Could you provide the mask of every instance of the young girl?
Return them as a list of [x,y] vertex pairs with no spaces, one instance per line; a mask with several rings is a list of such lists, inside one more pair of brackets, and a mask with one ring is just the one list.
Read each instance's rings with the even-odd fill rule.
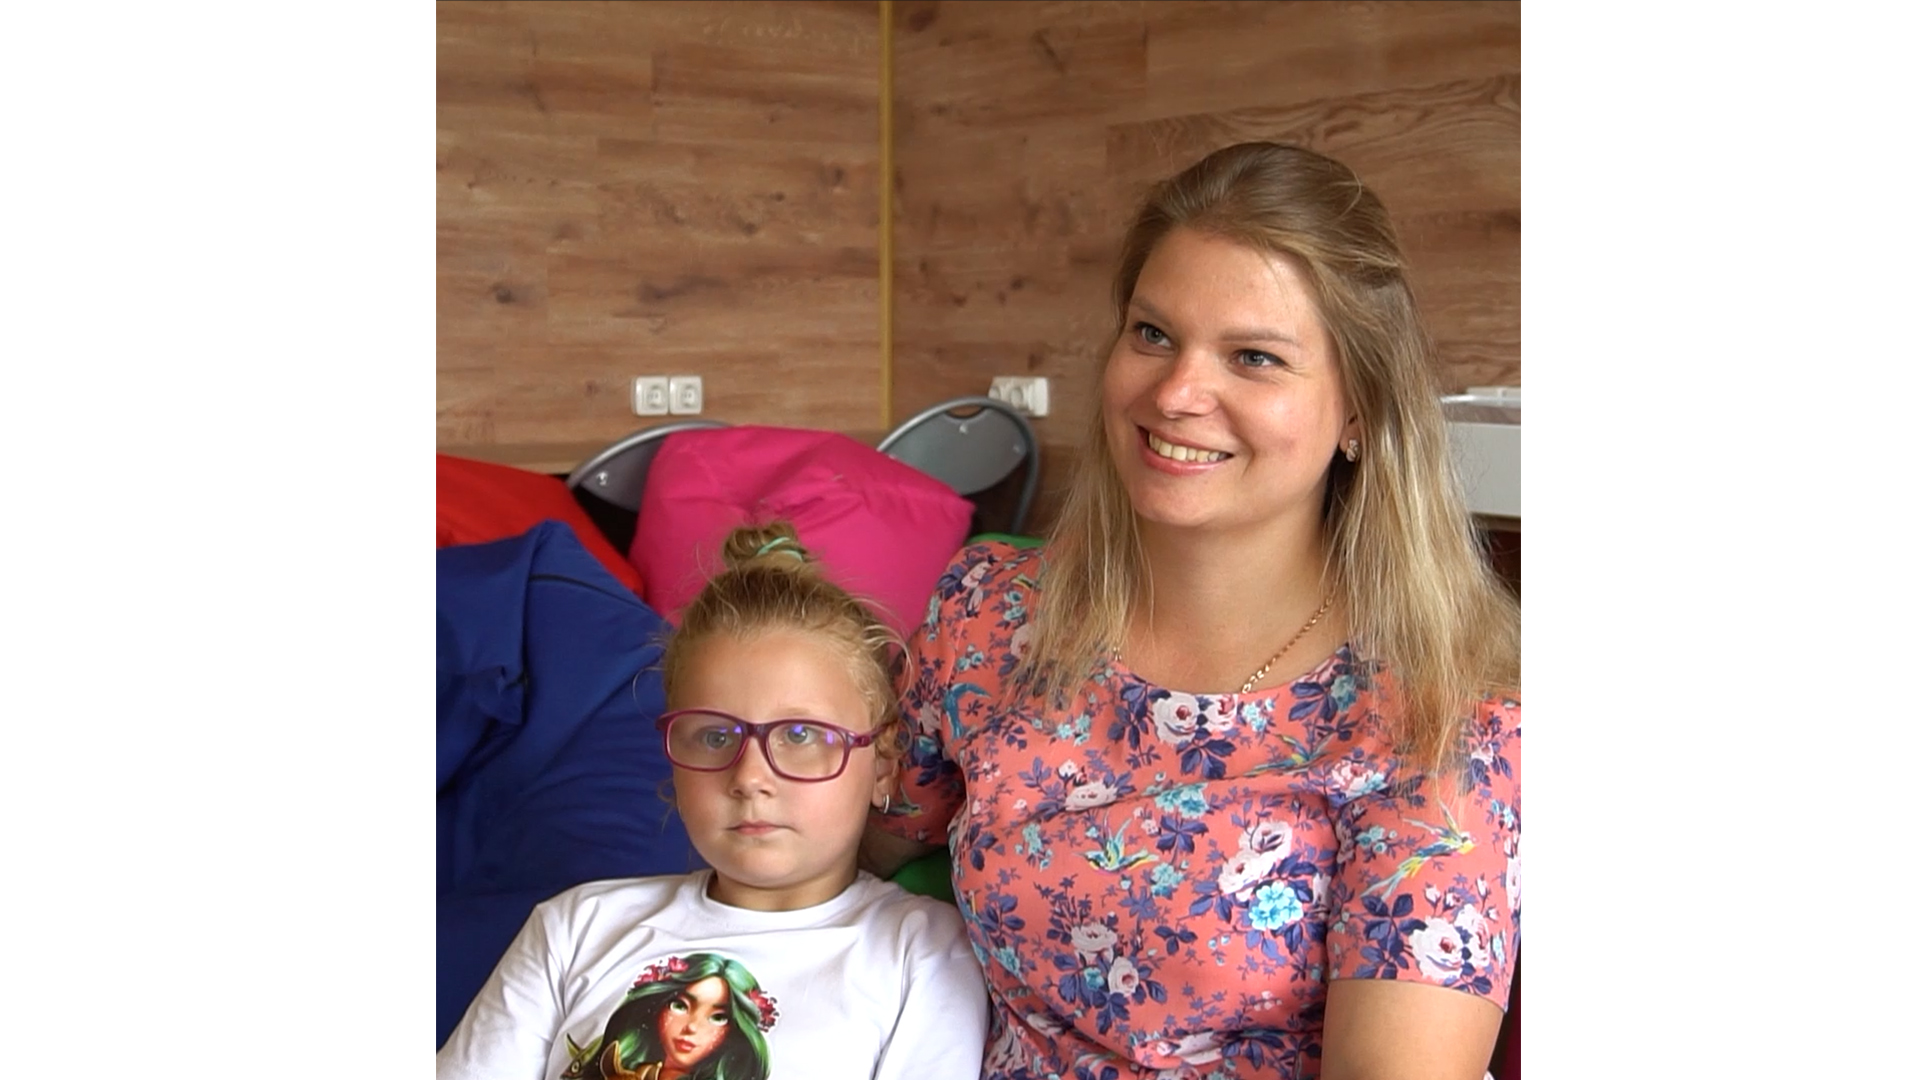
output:
[[574,888],[538,906],[438,1056],[438,1078],[744,1080],[865,1077],[976,1080],[986,1037],[986,999],[981,973],[955,909],[855,870],[856,851],[870,807],[888,803],[901,753],[888,667],[895,638],[867,609],[821,575],[786,523],[735,531],[725,546],[726,567],[687,609],[663,659],[667,710],[657,722],[673,769],[674,802],[693,844],[711,868],[688,875],[595,882]]

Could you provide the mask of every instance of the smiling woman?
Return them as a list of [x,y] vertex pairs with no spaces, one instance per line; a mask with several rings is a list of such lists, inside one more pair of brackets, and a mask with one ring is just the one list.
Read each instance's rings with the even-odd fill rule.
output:
[[1126,237],[1114,282],[1115,327],[1079,472],[1043,549],[984,544],[964,550],[941,580],[934,609],[910,642],[901,706],[914,727],[898,807],[869,830],[868,861],[876,870],[949,838],[956,894],[983,956],[998,1018],[983,1077],[992,1080],[1048,1075],[1479,1079],[1488,1064],[1519,946],[1519,684],[1517,603],[1483,563],[1448,451],[1433,358],[1385,208],[1345,165],[1301,148],[1255,143],[1223,148],[1152,190]]
[[1138,520],[1168,526],[1262,531],[1280,542],[1317,531],[1328,464],[1337,446],[1359,435],[1359,423],[1346,402],[1335,350],[1295,260],[1190,228],[1175,228],[1158,244],[1144,265],[1127,309],[1127,329],[1115,339],[1102,385],[1105,438]]

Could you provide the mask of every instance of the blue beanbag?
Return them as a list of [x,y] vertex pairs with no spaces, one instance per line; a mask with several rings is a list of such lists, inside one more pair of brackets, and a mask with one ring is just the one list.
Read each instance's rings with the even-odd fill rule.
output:
[[535,904],[573,885],[599,879],[685,872],[701,864],[663,792],[671,772],[652,724],[665,706],[657,664],[668,625],[586,551],[568,526],[549,520],[517,538],[438,549],[437,788],[438,1043],[443,1043]]

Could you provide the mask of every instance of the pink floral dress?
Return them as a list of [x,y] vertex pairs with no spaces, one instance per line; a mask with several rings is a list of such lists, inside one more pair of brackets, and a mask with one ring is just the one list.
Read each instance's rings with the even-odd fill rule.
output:
[[984,1076],[993,1080],[1260,1077],[1318,1077],[1326,985],[1334,978],[1410,979],[1484,997],[1504,1007],[1519,940],[1519,701],[1486,702],[1474,720],[1468,792],[1448,807],[1433,798],[1430,779],[1402,792],[1380,712],[1385,681],[1342,648],[1294,683],[1248,694],[1187,694],[1146,683],[1119,663],[1103,667],[1063,711],[1012,690],[1010,675],[1025,643],[1040,551],[987,543],[966,549],[944,573],[901,681],[912,741],[903,776],[904,801],[885,822],[900,835],[952,847],[956,898],[988,981],[995,1016]]

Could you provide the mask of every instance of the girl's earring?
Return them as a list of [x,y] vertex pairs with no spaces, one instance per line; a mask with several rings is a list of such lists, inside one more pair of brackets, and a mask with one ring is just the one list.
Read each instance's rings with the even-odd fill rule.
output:
[[890,793],[883,795],[883,804],[880,809],[883,816],[885,816],[890,812],[891,800]]
[[1356,462],[1359,458],[1360,444],[1358,438],[1350,438],[1345,445],[1344,451],[1346,459],[1350,462]]

